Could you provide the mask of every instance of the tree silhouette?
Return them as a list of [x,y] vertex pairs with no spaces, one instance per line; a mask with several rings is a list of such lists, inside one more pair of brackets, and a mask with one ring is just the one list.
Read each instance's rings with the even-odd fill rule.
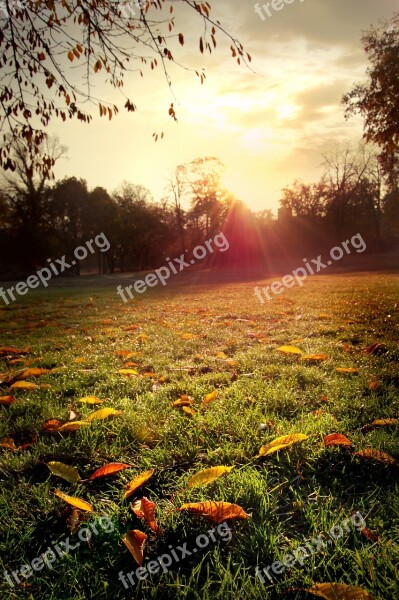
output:
[[[91,104],[96,105],[100,115],[111,119],[118,114],[118,106],[98,96],[94,88],[94,77],[98,88],[100,83],[110,85],[122,94],[127,112],[135,112],[136,104],[124,93],[124,81],[126,73],[131,72],[142,77],[145,69],[161,68],[168,86],[172,86],[167,64],[172,63],[195,73],[202,83],[205,78],[204,70],[189,69],[179,63],[179,52],[185,41],[184,32],[175,32],[174,12],[188,11],[190,26],[198,22],[203,24],[199,38],[199,53],[216,49],[216,34],[221,33],[229,39],[231,55],[239,63],[252,60],[240,42],[231,36],[211,15],[210,3],[185,0],[149,0],[116,2],[112,0],[31,0],[18,1],[5,0],[0,3],[0,66],[2,73],[0,80],[0,129],[3,135],[3,144],[0,150],[0,165],[5,169],[15,170],[16,164],[11,152],[13,141],[18,138],[29,152],[33,170],[41,171],[46,177],[52,177],[53,157],[43,151],[42,143],[46,136],[44,129],[53,119],[76,119],[87,124],[92,120]],[[168,111],[172,119],[177,120],[172,103]]]

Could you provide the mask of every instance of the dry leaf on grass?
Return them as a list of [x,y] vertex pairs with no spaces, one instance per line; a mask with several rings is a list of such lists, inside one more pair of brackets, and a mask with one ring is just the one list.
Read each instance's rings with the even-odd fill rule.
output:
[[226,502],[218,501],[204,501],[206,502],[190,503],[184,503],[177,511],[187,511],[199,516],[202,516],[219,524],[228,519],[247,519],[249,516],[240,506]]
[[285,448],[292,446],[292,445],[307,440],[308,436],[304,434],[299,433],[279,437],[274,440],[268,444],[261,447],[258,457],[264,456],[268,455]]

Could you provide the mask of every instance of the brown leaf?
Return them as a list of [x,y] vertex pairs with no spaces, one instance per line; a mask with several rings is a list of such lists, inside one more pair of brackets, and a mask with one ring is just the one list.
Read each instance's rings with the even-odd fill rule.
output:
[[122,540],[131,554],[138,564],[141,566],[143,562],[143,554],[145,543],[147,539],[147,535],[139,530],[131,530],[124,536],[123,536]]
[[217,523],[221,523],[225,520],[230,519],[247,519],[249,516],[240,506],[226,502],[218,501],[206,501],[204,502],[183,504],[177,511],[187,511],[211,520]]
[[44,422],[42,429],[47,432],[55,432],[59,430],[60,426],[64,424],[64,422],[57,419],[49,419]]
[[131,508],[138,518],[144,519],[149,526],[152,530],[159,534],[161,532],[156,522],[155,515],[156,504],[150,501],[145,497],[135,501]]
[[11,395],[8,395],[4,396],[0,396],[0,405],[3,405],[8,406],[14,403],[17,400]]
[[353,456],[358,456],[364,458],[370,459],[388,465],[392,466],[399,467],[399,462],[387,453],[377,450],[369,448],[361,451],[355,452]]
[[339,433],[333,433],[324,437],[324,442],[325,446],[344,446],[348,447],[353,445],[351,441],[344,435]]
[[376,600],[376,598],[363,588],[351,586],[345,584],[335,583],[320,583],[305,591],[307,591],[326,600]]

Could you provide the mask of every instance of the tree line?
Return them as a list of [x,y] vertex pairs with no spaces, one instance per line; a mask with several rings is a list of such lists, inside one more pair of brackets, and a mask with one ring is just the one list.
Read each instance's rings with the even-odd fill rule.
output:
[[[230,242],[230,251],[216,258],[216,263],[242,266],[274,258],[289,258],[309,252],[320,252],[359,232],[366,239],[369,250],[381,251],[393,247],[399,239],[399,192],[397,186],[390,186],[391,177],[385,176],[374,147],[363,143],[354,148],[350,143],[338,144],[324,156],[323,172],[319,182],[307,183],[297,180],[282,190],[278,215],[269,210],[254,212],[221,185],[223,165],[216,157],[202,157],[176,167],[169,179],[163,198],[155,202],[148,188],[124,181],[112,194],[102,187],[88,188],[86,180],[70,177],[54,182],[32,170],[29,156],[22,144],[14,143],[15,173],[4,175],[0,193],[0,274],[4,277],[21,276],[46,265],[48,260],[65,255],[67,261],[72,259],[75,248],[102,232],[112,245],[107,253],[98,253],[97,262],[77,263],[73,272],[78,275],[81,269],[109,273],[153,269],[164,263],[166,257],[179,256],[223,230]],[[46,151],[57,160],[66,152],[57,139],[49,138]]]

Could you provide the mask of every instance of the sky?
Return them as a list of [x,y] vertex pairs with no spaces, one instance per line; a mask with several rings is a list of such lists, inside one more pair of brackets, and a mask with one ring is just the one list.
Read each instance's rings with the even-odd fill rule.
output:
[[[298,178],[306,182],[318,181],[322,172],[322,155],[340,141],[358,141],[362,134],[362,121],[360,116],[345,120],[341,98],[357,82],[364,81],[368,62],[360,43],[361,31],[399,11],[399,0],[290,0],[260,1],[257,15],[254,2],[246,0],[213,0],[211,16],[219,21],[233,36],[238,38],[252,57],[251,70],[231,59],[230,43],[218,33],[216,50],[210,55],[200,55],[197,44],[203,26],[193,11],[176,8],[176,30],[185,33],[185,43],[178,60],[190,68],[205,67],[207,78],[203,86],[192,72],[171,66],[172,92],[167,86],[161,70],[145,71],[143,79],[131,72],[125,76],[125,91],[139,108],[132,114],[122,109],[114,120],[100,118],[98,108],[93,108],[93,120],[89,126],[72,119],[63,124],[58,121],[49,128],[68,148],[68,156],[56,164],[55,177],[73,176],[86,179],[90,188],[102,186],[112,193],[124,180],[149,188],[156,202],[164,196],[167,181],[176,166],[204,156],[215,156],[225,164],[222,184],[254,211],[268,209],[277,210],[282,189]],[[97,91],[122,108],[125,102],[113,88],[100,84]],[[178,124],[167,115],[170,102],[174,102]],[[151,135],[164,132],[164,138],[156,143]],[[272,5],[282,7],[274,11]]]

